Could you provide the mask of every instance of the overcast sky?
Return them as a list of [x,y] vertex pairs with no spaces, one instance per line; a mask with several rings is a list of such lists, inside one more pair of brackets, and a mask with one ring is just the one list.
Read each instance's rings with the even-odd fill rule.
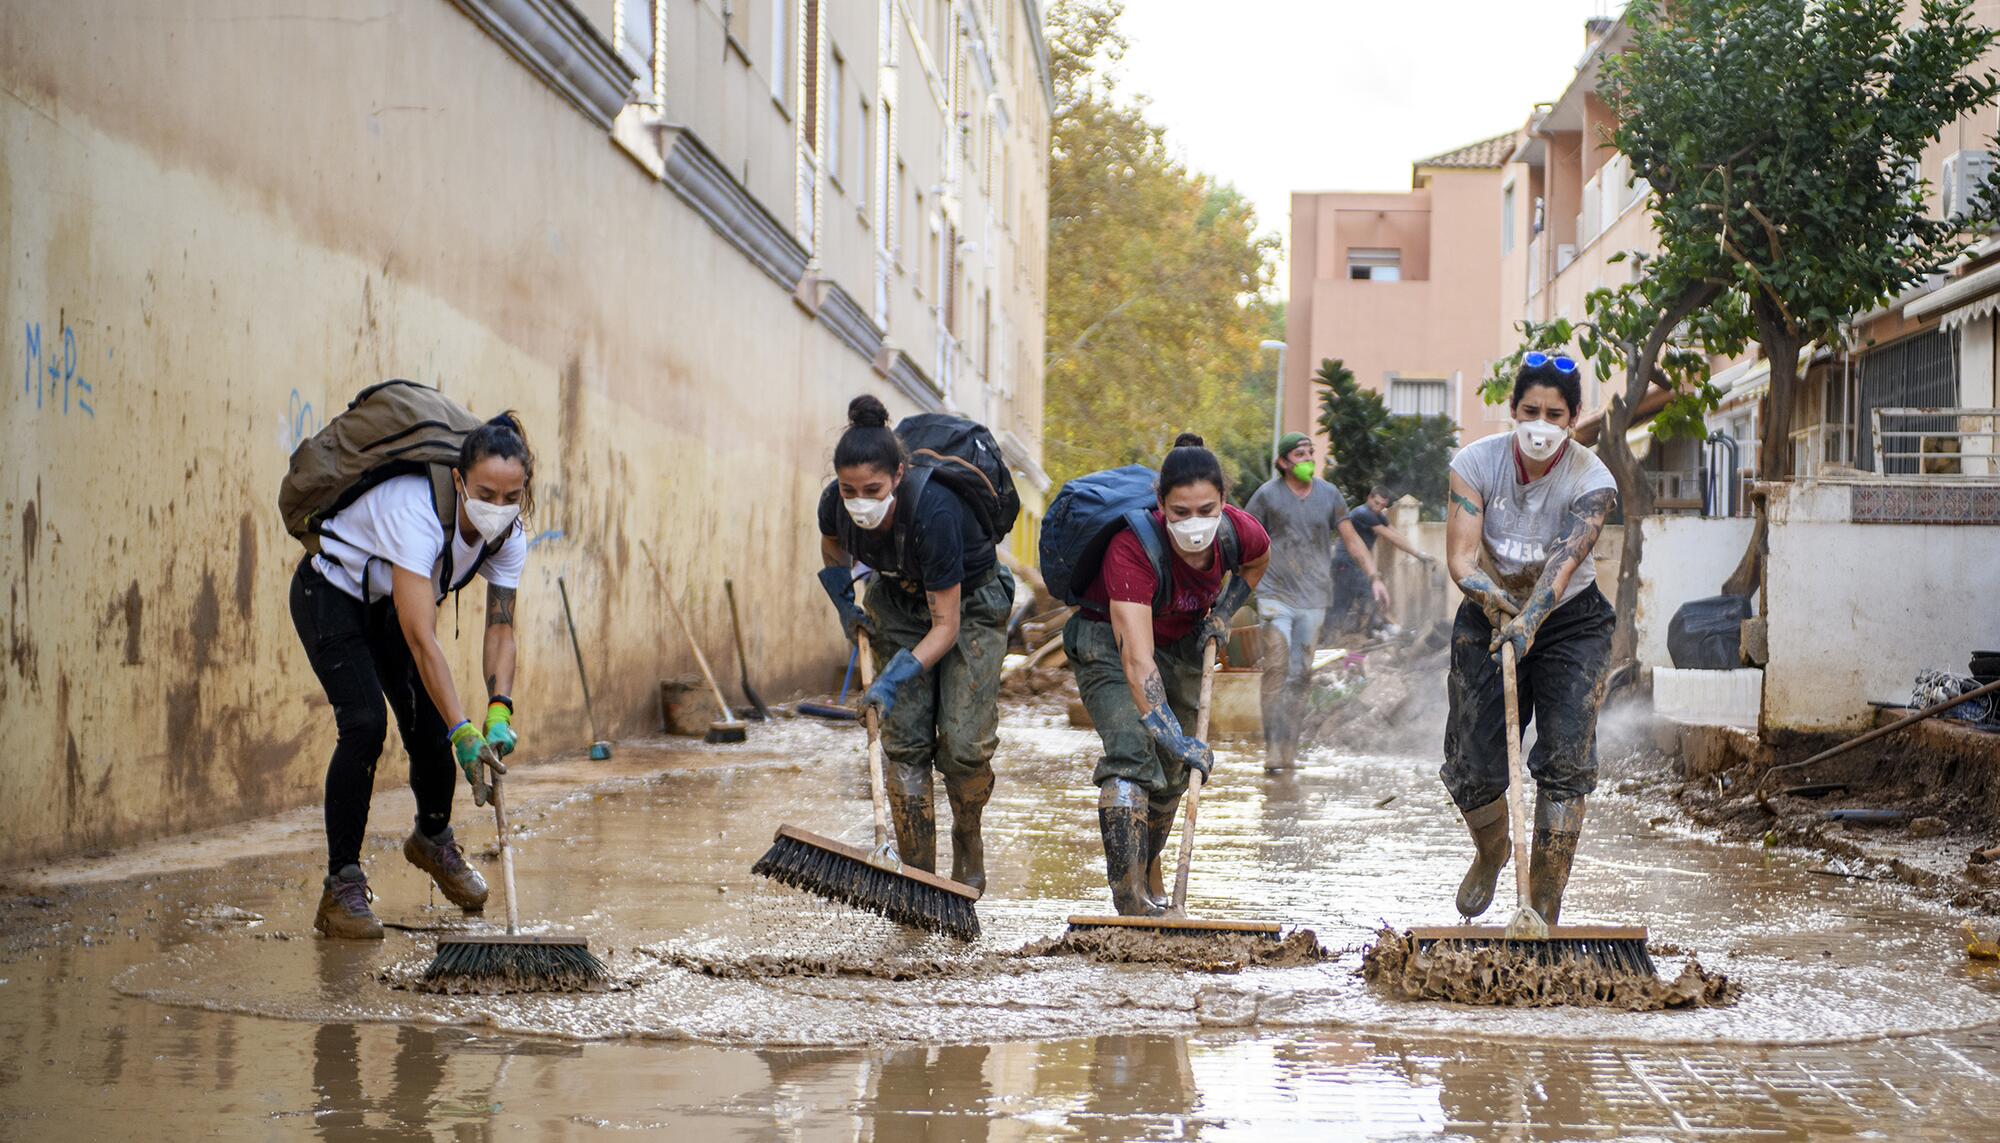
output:
[[1234,185],[1255,203],[1261,228],[1288,237],[1289,194],[1295,190],[1375,190],[1408,188],[1411,161],[1518,127],[1538,102],[1555,99],[1568,83],[1584,49],[1586,18],[1623,7],[1613,0],[1185,0],[1127,0],[1122,27],[1131,45],[1120,71],[1120,94],[1149,96],[1152,119],[1166,128],[1169,145],[1190,166]]

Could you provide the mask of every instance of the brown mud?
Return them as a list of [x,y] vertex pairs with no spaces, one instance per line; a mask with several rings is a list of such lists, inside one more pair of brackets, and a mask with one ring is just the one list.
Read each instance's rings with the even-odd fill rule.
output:
[[1726,976],[1706,970],[1690,955],[1678,977],[1668,980],[1609,969],[1583,958],[1547,963],[1496,947],[1465,947],[1439,943],[1423,952],[1412,935],[1385,927],[1377,932],[1375,941],[1362,952],[1361,977],[1412,1000],[1439,1000],[1466,1004],[1529,1007],[1577,1006],[1610,1008],[1633,1012],[1734,1005],[1742,990]]
[[1078,956],[1102,964],[1144,964],[1212,974],[1235,974],[1251,967],[1298,967],[1316,964],[1332,957],[1311,929],[1295,929],[1280,939],[1240,933],[1182,934],[1130,930],[1122,927],[1072,928],[1062,935],[1026,945],[1013,955],[1024,957]]

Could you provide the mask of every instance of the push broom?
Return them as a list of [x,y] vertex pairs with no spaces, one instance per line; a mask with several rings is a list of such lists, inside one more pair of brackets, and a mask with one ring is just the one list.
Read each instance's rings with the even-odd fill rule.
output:
[[1517,910],[1506,926],[1480,925],[1417,927],[1409,933],[1421,953],[1443,944],[1469,949],[1492,948],[1542,965],[1569,960],[1589,961],[1607,970],[1650,977],[1658,975],[1647,950],[1647,929],[1642,926],[1589,925],[1585,926],[1550,925],[1531,906],[1528,840],[1530,827],[1526,817],[1523,798],[1524,774],[1515,651],[1512,643],[1502,643],[1501,657],[1508,757],[1507,802],[1517,894]]
[[703,741],[709,743],[741,743],[747,741],[747,725],[735,717],[726,701],[707,660],[689,624],[674,598],[669,586],[661,593],[690,646],[700,670],[712,693],[721,715],[720,719],[712,721]]
[[[1204,779],[1200,771],[1190,769],[1185,802],[1186,808],[1171,906],[1165,916],[1072,916],[1068,918],[1069,933],[1099,929],[1133,929],[1171,935],[1198,936],[1222,936],[1247,935],[1278,940],[1281,928],[1277,922],[1188,918],[1185,914],[1198,807]],[[1205,641],[1197,717],[1194,738],[1207,742],[1217,652],[1214,641]]]
[[[787,824],[778,827],[772,846],[753,867],[752,872],[815,895],[881,915],[895,923],[971,941],[980,934],[975,907],[981,891],[901,862],[889,833],[878,713],[872,707],[864,711],[875,842],[873,851],[846,844]],[[872,660],[866,634],[857,635],[863,689],[872,684]]]
[[506,903],[507,929],[505,934],[463,933],[439,938],[434,959],[421,977],[425,985],[433,988],[469,985],[475,989],[576,989],[602,982],[609,977],[605,965],[589,951],[585,938],[520,934],[513,859],[502,789],[503,764],[489,753],[484,760],[491,773],[489,796],[495,814]]

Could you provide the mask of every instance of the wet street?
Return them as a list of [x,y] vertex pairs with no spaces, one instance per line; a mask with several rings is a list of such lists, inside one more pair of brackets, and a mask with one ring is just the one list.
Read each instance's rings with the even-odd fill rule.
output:
[[[1490,1010],[1390,999],[1357,978],[1358,947],[1379,924],[1445,923],[1468,846],[1427,760],[1313,752],[1296,777],[1266,777],[1254,752],[1223,754],[1202,813],[1190,912],[1308,925],[1337,956],[1319,965],[1208,973],[1015,955],[1027,943],[1061,933],[1066,914],[1107,908],[1088,771],[1096,739],[1040,709],[1007,716],[988,826],[990,886],[976,945],[910,934],[748,874],[781,821],[858,842],[869,822],[857,729],[798,721],[753,728],[749,746],[621,744],[613,763],[573,760],[516,770],[523,915],[587,937],[621,983],[601,995],[427,997],[404,986],[430,957],[431,934],[393,930],[382,944],[327,943],[309,929],[320,873],[316,811],[12,876],[0,905],[0,1138],[597,1136],[606,1128],[698,1139],[1351,1138],[1967,1138],[1983,1134],[2000,1108],[2000,982],[1962,957],[1954,915],[1909,901],[1888,884],[1826,874],[1811,857],[1717,843],[1607,780],[1587,829],[1564,920],[1649,924],[1663,975],[1690,953],[1742,985],[1737,1005],[1696,1011]],[[408,793],[378,795],[367,861],[383,920],[419,927],[460,923],[399,856]],[[475,856],[490,848],[493,827],[461,798],[459,830]]]

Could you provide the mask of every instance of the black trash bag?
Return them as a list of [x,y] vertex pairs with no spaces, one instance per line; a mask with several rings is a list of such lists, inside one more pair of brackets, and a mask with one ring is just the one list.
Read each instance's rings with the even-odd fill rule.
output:
[[1741,623],[1753,615],[1748,596],[1722,595],[1689,601],[1675,612],[1668,630],[1668,648],[1674,668],[1727,670],[1741,667]]

